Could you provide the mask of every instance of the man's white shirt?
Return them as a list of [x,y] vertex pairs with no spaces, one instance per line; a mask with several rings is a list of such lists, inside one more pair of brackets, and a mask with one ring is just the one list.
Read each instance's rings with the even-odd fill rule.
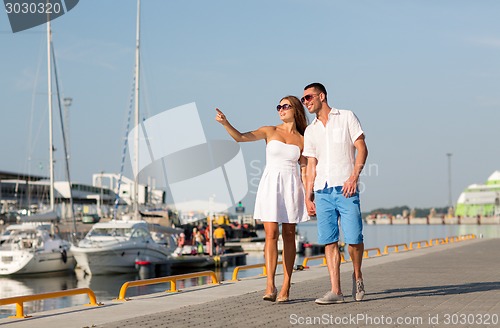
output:
[[314,190],[320,190],[324,188],[327,183],[329,187],[342,186],[352,173],[354,168],[356,150],[354,146],[356,139],[364,133],[357,117],[352,111],[332,108],[328,116],[328,120],[326,126],[316,118],[313,121],[305,130],[304,139],[304,149],[302,155],[306,157],[312,157],[317,159],[316,176],[314,183]]

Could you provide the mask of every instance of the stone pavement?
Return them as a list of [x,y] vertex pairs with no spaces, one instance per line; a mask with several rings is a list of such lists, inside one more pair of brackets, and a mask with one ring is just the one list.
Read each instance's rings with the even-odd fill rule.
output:
[[[175,294],[155,294],[136,297],[128,302],[108,304],[98,308],[79,307],[35,314],[32,318],[20,320],[0,319],[0,326],[11,327],[101,327],[105,328],[140,327],[283,327],[304,326],[327,327],[335,326],[348,327],[500,327],[500,239],[478,239],[430,247],[407,252],[393,253],[387,256],[367,259],[363,263],[364,282],[367,293],[363,302],[353,302],[351,295],[352,264],[346,263],[341,265],[341,282],[347,303],[330,305],[316,305],[314,299],[323,295],[329,288],[329,280],[326,268],[317,266],[294,273],[290,302],[283,304],[262,301],[265,283],[265,278],[248,278],[235,283],[226,282],[219,286],[200,286]],[[277,284],[281,283],[281,276],[277,276]]]

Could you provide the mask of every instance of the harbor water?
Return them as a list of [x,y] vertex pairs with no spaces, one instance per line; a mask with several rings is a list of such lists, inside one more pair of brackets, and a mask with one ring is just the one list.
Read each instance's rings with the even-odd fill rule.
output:
[[[0,298],[41,293],[77,288],[88,287],[94,291],[98,302],[110,302],[118,296],[120,288],[124,282],[139,279],[138,274],[121,274],[101,276],[84,276],[80,271],[56,275],[52,274],[48,275],[0,278]],[[377,247],[382,249],[386,245],[403,243],[468,234],[473,234],[485,238],[500,238],[500,225],[364,225],[365,248],[372,248]],[[25,303],[24,310],[26,314],[85,304],[89,302],[87,295],[77,295],[72,297],[57,298]],[[168,289],[168,284],[159,284],[147,286],[130,288],[127,292],[128,297],[164,291]],[[298,231],[311,243],[316,243],[316,222],[312,221],[298,225]],[[215,268],[219,281],[231,280],[234,267]],[[201,277],[178,282],[178,289],[206,283],[208,278]],[[247,264],[264,263],[264,257],[262,252],[254,252],[247,255]],[[0,306],[0,318],[15,314],[15,305]],[[256,276],[262,273],[262,268],[240,271],[238,278]],[[297,255],[296,264],[302,263],[303,255]],[[265,289],[265,281],[263,280],[261,289]],[[184,272],[176,272],[172,274],[178,274]],[[278,284],[281,279],[277,277]],[[277,272],[282,272],[280,267]]]

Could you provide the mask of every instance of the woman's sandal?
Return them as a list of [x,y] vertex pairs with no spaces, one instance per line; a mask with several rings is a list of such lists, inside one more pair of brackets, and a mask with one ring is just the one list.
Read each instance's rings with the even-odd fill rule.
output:
[[280,303],[284,303],[289,301],[289,296],[278,296],[276,300],[276,302]]
[[277,297],[276,302],[280,303],[284,303],[289,301],[289,297],[287,296],[283,297]]
[[263,300],[268,301],[275,302],[277,297],[277,289],[275,288],[273,292],[274,293],[269,294],[265,294],[263,297]]

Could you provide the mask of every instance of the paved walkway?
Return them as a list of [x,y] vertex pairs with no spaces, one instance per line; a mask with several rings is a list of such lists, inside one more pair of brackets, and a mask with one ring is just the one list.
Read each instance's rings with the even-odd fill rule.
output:
[[[11,327],[101,327],[105,328],[140,327],[281,327],[306,326],[327,327],[331,326],[356,327],[448,327],[452,326],[467,327],[499,327],[500,322],[500,239],[480,239],[442,245],[365,260],[362,266],[367,294],[363,302],[352,302],[351,283],[352,265],[348,263],[341,266],[341,277],[346,303],[320,306],[314,303],[314,299],[323,295],[329,289],[329,278],[325,267],[315,267],[294,273],[291,294],[292,302],[281,304],[262,301],[265,282],[264,278],[248,278],[236,283],[226,282],[219,286],[202,286],[190,288],[178,294],[155,294],[136,297],[125,303],[112,302],[98,308],[78,307],[34,314],[33,318],[20,320],[0,319],[0,326]],[[279,275],[277,281],[282,282]]]

